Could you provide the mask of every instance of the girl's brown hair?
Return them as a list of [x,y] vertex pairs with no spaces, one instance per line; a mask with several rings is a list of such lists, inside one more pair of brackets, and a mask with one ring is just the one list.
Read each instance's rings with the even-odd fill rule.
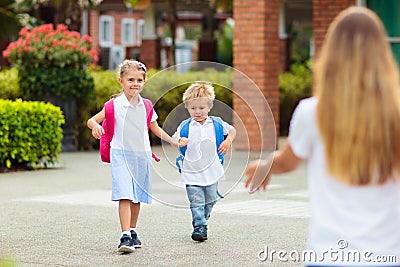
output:
[[334,20],[330,26],[319,58],[314,66],[315,80],[315,94],[318,99],[317,114],[317,120],[325,148],[328,171],[338,179],[346,183],[356,185],[365,185],[373,183],[383,183],[393,176],[397,169],[400,173],[400,107],[399,72],[389,45],[386,38],[386,34],[382,23],[376,14],[366,8],[358,7],[351,7],[341,12]]
[[144,78],[146,78],[147,69],[146,68],[144,64],[138,61],[129,59],[125,59],[119,66],[119,77],[121,77],[122,78],[127,71],[132,70],[142,71],[143,73]]

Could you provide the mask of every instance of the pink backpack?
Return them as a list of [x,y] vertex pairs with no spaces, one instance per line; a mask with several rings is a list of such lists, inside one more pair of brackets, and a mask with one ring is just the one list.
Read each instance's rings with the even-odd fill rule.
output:
[[[102,124],[103,129],[104,128],[105,132],[100,139],[100,154],[102,162],[110,163],[110,143],[113,137],[115,124],[114,109],[113,98],[104,104],[105,112],[105,118]],[[149,99],[142,98],[145,106],[146,111],[147,125],[148,131],[149,129],[151,120],[153,113],[153,105]],[[152,157],[157,163],[161,160],[152,152]]]

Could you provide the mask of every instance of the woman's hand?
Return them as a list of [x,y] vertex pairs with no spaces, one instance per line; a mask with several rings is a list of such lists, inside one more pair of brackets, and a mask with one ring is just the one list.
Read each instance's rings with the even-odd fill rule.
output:
[[256,160],[249,163],[244,173],[245,176],[247,177],[245,181],[245,188],[249,188],[249,193],[253,193],[257,191],[261,188],[265,191],[270,179],[270,175],[269,172],[271,165],[272,161],[271,160],[267,161],[263,160]]

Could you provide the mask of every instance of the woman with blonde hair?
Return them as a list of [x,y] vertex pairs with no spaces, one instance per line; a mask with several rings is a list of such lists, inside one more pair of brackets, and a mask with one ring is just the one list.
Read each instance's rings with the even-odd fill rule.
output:
[[315,81],[314,96],[300,102],[292,117],[287,145],[267,161],[254,161],[250,163],[245,173],[247,177],[245,184],[253,192],[261,188],[265,190],[271,175],[291,171],[298,167],[302,160],[307,160],[308,184],[312,215],[310,221],[307,250],[316,253],[304,260],[309,265],[332,265],[349,266],[362,265],[387,266],[400,265],[400,96],[399,71],[387,40],[383,24],[373,11],[362,7],[350,7],[340,13],[331,23],[319,57],[314,67]]

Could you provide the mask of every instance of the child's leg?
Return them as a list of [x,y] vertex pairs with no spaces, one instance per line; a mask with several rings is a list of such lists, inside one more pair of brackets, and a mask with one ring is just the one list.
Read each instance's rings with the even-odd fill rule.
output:
[[195,228],[199,226],[206,225],[206,219],[204,215],[205,199],[204,191],[202,186],[190,185],[186,185],[186,189],[188,198],[190,202],[190,207],[192,215],[192,224]]
[[126,231],[130,231],[131,214],[131,205],[132,201],[127,199],[121,199],[119,202],[119,214],[121,229],[123,232]]
[[119,215],[122,233],[120,245],[118,246],[118,250],[119,252],[128,253],[133,252],[135,248],[134,245],[133,241],[130,234],[130,230],[131,210],[131,200],[126,199],[123,199],[119,200]]
[[216,183],[205,187],[204,191],[205,197],[205,204],[204,215],[206,220],[208,220],[210,216],[211,212],[211,211],[217,200],[217,197],[218,183]]
[[139,203],[135,203],[131,202],[130,204],[131,214],[130,224],[130,228],[136,228],[137,223],[140,210],[140,201]]

